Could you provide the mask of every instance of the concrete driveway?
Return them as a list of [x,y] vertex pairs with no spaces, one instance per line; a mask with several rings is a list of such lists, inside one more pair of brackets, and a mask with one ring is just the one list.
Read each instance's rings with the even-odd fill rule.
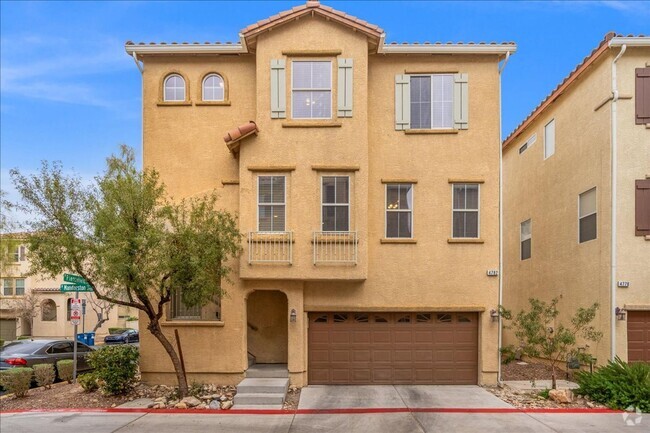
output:
[[299,409],[331,409],[354,408],[494,408],[514,408],[510,405],[479,386],[470,385],[460,386],[412,385],[346,386],[327,386],[311,385],[302,389],[299,405]]

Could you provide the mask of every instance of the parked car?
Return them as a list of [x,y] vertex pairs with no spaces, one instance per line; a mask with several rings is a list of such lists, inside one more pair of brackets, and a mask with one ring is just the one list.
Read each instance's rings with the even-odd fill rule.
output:
[[[0,371],[20,367],[32,367],[36,364],[43,364],[47,363],[55,365],[57,361],[68,359],[72,360],[74,352],[73,341],[69,340],[19,340],[5,345],[0,350]],[[77,370],[80,372],[92,369],[87,362],[86,358],[94,349],[78,341],[77,346]]]
[[117,334],[108,335],[104,339],[104,344],[126,344],[130,343],[139,342],[139,332],[133,329],[129,329]]

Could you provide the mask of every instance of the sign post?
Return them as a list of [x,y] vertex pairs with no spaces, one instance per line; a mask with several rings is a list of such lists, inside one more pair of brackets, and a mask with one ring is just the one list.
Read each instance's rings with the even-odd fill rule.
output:
[[82,314],[82,303],[80,298],[79,300],[79,292],[82,291],[87,292],[92,291],[92,289],[86,280],[77,275],[69,274],[64,274],[63,281],[74,284],[63,284],[59,287],[61,292],[75,292],[75,298],[71,300],[71,304],[70,323],[74,326],[73,359],[73,383],[76,383],[77,373],[77,362],[78,346],[77,342],[78,326],[81,320]]

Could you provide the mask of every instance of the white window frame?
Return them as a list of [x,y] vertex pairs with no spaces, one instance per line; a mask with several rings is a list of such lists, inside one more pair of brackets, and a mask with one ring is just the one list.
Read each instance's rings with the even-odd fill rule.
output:
[[[286,203],[287,185],[287,175],[275,175],[271,174],[269,175],[258,175],[257,186],[257,223],[256,225],[258,232],[265,233],[275,233],[287,231],[287,207]],[[282,203],[276,203],[272,202],[268,203],[264,203],[260,202],[260,179],[264,177],[280,177],[284,178],[284,195]],[[260,225],[259,214],[260,206],[277,206],[284,206],[285,211],[284,214],[284,230],[281,231],[269,230],[264,231],[260,230]]]
[[527,150],[535,143],[537,138],[537,134],[535,133],[534,132],[519,148],[519,153],[520,155],[524,153]]
[[[221,102],[225,100],[226,89],[225,88],[226,85],[225,80],[220,74],[216,73],[209,73],[203,79],[201,88],[202,94],[202,101],[211,102]],[[206,99],[205,93],[206,85],[206,81],[213,77],[217,77],[221,79],[223,94],[222,99]],[[213,90],[216,87],[212,87]]]
[[[405,182],[402,183],[398,182],[385,183],[385,192],[384,204],[385,214],[385,230],[384,235],[386,239],[414,239],[414,215],[413,211],[415,199],[414,195],[415,183]],[[412,198],[411,209],[387,209],[388,199],[387,195],[388,193],[388,186],[400,186],[402,185],[410,185]],[[388,216],[389,212],[397,212],[408,213],[410,214],[411,236],[407,237],[402,236],[388,237]],[[399,198],[399,192],[398,195]]]
[[[24,278],[17,278],[13,280],[14,296],[23,296],[25,295],[26,287],[26,279]],[[17,283],[18,281],[22,281],[22,289],[23,293],[22,294],[18,294],[17,291],[18,287]]]
[[[520,261],[528,260],[532,258],[532,219],[530,218],[520,223]],[[522,255],[523,255],[523,242],[527,240],[531,240],[531,253],[530,257],[524,259]],[[530,233],[526,238],[523,234],[523,226],[525,223],[529,223],[530,227]]]
[[[430,118],[431,122],[428,128],[413,128],[410,120],[409,125],[409,129],[424,130],[446,130],[455,128],[454,127],[454,74],[442,73],[438,73],[434,74],[413,74],[409,75],[409,86],[412,85],[411,80],[414,77],[429,77],[431,80],[430,84],[431,91],[430,114]],[[451,97],[451,108],[452,120],[451,125],[442,127],[433,127],[433,115],[434,95],[433,76],[449,76],[452,78]],[[409,99],[409,105],[411,102]]]
[[[351,176],[347,175],[326,175],[321,177],[321,189],[320,198],[321,205],[320,214],[320,231],[330,233],[346,233],[351,231],[351,203],[352,199],[351,194]],[[330,177],[336,178],[339,177],[344,177],[348,178],[348,195],[347,193],[348,200],[348,204],[336,203],[326,203],[323,201],[324,197],[323,190],[323,183],[324,179]],[[336,230],[332,231],[324,230],[323,225],[323,210],[324,206],[348,206],[348,231],[338,231]],[[336,198],[336,190],[334,195]]]
[[[481,239],[481,217],[480,213],[481,201],[481,184],[474,182],[458,182],[456,183],[451,183],[452,194],[451,195],[452,204],[451,209],[451,239]],[[467,212],[469,211],[473,211],[477,212],[477,237],[454,237],[454,212]],[[477,209],[458,209],[454,208],[454,185],[476,185],[478,188]]]
[[[4,278],[2,282],[2,296],[7,296],[7,297],[16,295],[15,294],[15,287],[14,280],[11,278]],[[12,283],[10,285],[11,292],[8,294],[5,293],[6,283],[8,282]]]
[[[544,155],[544,160],[548,159],[549,158],[555,154],[557,140],[556,139],[557,134],[556,131],[556,125],[555,120],[554,118],[547,122],[544,126],[544,151],[543,149]],[[552,123],[553,125],[553,152],[549,154],[547,154],[547,142],[548,138],[547,129]]]
[[[182,102],[187,100],[187,84],[185,78],[181,75],[177,73],[171,73],[165,77],[163,84],[163,101],[168,102]],[[183,83],[182,89],[183,91],[183,99],[167,99],[167,83],[172,77],[176,77],[180,78]],[[174,89],[174,95],[181,87],[176,86],[172,87],[170,85],[170,89]]]
[[[334,108],[333,103],[333,95],[332,60],[293,60],[291,64],[291,118],[297,120],[324,120],[333,118],[333,112]],[[294,99],[293,97],[295,91],[328,91],[330,95],[330,117],[295,117],[295,112],[293,104]],[[295,76],[294,71],[294,65],[297,63],[329,63],[330,79],[328,88],[295,88],[294,85]]]
[[[598,212],[598,196],[597,191],[598,191],[596,186],[588,189],[578,194],[578,219],[577,236],[578,244],[582,244],[590,242],[598,239],[598,216],[597,218]],[[596,236],[595,238],[584,241],[581,242],[580,237],[580,223],[582,219],[595,214],[596,214]],[[583,195],[593,190],[595,190],[595,201],[596,199],[595,207],[595,211],[586,215],[581,216],[581,212],[580,197]]]

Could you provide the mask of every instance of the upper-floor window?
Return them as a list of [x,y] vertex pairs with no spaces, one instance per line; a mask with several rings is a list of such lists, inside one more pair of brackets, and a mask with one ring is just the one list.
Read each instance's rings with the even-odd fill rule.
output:
[[412,213],[413,209],[413,184],[407,183],[401,183],[397,184],[386,184],[386,238],[412,238],[413,234],[413,217]]
[[479,184],[453,184],[452,220],[452,238],[479,238]]
[[220,75],[216,74],[208,74],[204,79],[202,85],[202,101],[223,101],[225,98],[225,86],[224,79]]
[[453,96],[454,76],[451,74],[435,74],[433,75],[415,75],[410,77],[410,103],[411,129],[450,129],[454,127],[453,104]]
[[579,242],[582,243],[591,240],[596,239],[597,235],[597,198],[596,194],[597,190],[595,187],[579,195]]
[[554,119],[545,125],[544,130],[544,159],[546,159],[553,155],[555,151],[555,121]]
[[531,258],[532,226],[531,218],[521,223],[520,228],[520,259],[525,260]]
[[185,93],[186,92],[185,85],[185,80],[180,75],[176,74],[172,74],[165,78],[164,83],[164,101],[185,101],[186,98]]
[[286,201],[285,186],[286,180],[285,176],[258,176],[258,230],[268,232],[285,231],[286,221]]
[[3,296],[23,296],[25,293],[25,279],[3,278]]
[[332,65],[330,61],[294,61],[292,64],[292,117],[296,119],[330,119],[332,115]]
[[322,179],[322,231],[349,231],[350,209],[350,178],[347,176],[324,176]]

